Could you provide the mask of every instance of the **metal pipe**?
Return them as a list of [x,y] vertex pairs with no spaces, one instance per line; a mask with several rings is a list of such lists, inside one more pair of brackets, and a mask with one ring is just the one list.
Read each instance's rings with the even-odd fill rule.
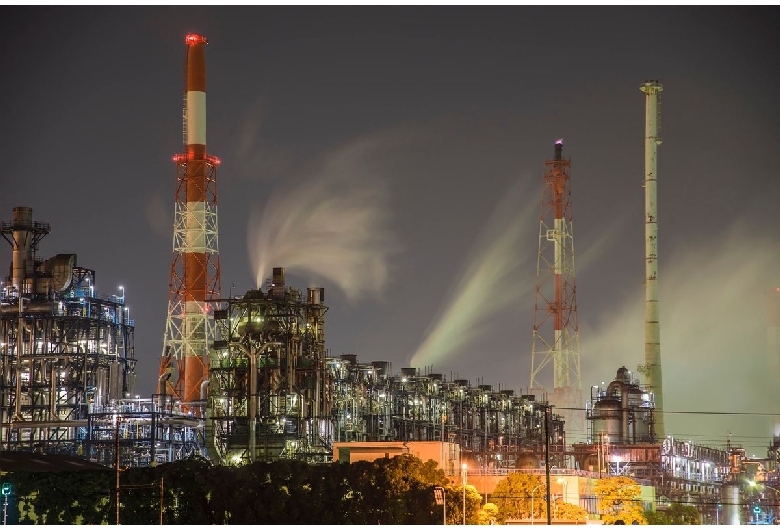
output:
[[257,381],[256,356],[270,346],[280,346],[281,342],[264,342],[256,351],[252,352],[243,344],[239,342],[230,342],[229,346],[240,348],[250,361],[250,391],[248,413],[248,420],[249,434],[248,447],[250,462],[254,462],[256,455],[256,430],[257,408]]
[[660,338],[660,329],[658,295],[658,248],[657,235],[658,231],[657,188],[657,147],[661,143],[658,124],[660,118],[659,95],[663,88],[657,80],[648,80],[639,89],[646,94],[645,145],[645,242],[646,268],[645,287],[646,291],[645,352],[645,368],[646,382],[650,390],[654,395],[656,409],[654,431],[655,439],[662,439],[665,435],[663,416],[663,401]]

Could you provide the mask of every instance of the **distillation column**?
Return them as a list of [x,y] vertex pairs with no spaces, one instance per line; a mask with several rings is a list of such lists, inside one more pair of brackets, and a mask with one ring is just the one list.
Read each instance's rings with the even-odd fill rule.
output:
[[656,408],[655,419],[655,439],[662,439],[665,435],[664,428],[662,378],[658,292],[658,248],[657,235],[658,231],[657,188],[657,149],[661,141],[659,133],[659,122],[660,118],[659,99],[662,86],[658,81],[652,80],[644,83],[640,88],[646,95],[645,154],[645,214],[646,218],[645,231],[646,268],[645,289],[646,293],[645,322],[645,364],[643,368],[648,388],[653,394]]
[[184,128],[186,153],[174,157],[177,170],[177,184],[174,219],[174,242],[168,310],[160,372],[161,392],[181,400],[185,410],[195,410],[193,404],[202,400],[201,387],[207,379],[208,367],[208,350],[215,338],[212,301],[220,297],[220,280],[217,229],[216,167],[220,160],[206,153],[206,78],[204,49],[208,41],[202,35],[188,34],[185,39],[188,49],[186,68],[186,86],[184,116]]

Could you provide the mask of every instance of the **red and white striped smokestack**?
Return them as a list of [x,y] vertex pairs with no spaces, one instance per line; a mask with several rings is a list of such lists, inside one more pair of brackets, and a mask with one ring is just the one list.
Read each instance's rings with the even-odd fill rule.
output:
[[195,34],[188,34],[185,39],[188,49],[186,68],[186,108],[184,118],[184,126],[186,133],[187,156],[190,160],[205,159],[206,149],[206,77],[204,48],[208,40],[203,36]]
[[[208,349],[214,338],[214,332],[211,301],[219,298],[220,284],[218,245],[216,175],[217,158],[206,154],[206,101],[205,36],[189,33],[185,38],[187,49],[184,110],[183,119],[185,154],[174,156],[177,172],[176,206],[174,216],[174,243],[166,334],[160,372],[160,382],[166,382],[159,392],[182,399],[186,410],[202,399],[202,387],[207,379],[208,367]],[[173,377],[173,368],[177,368],[177,377]]]
[[[187,168],[186,175],[186,237],[187,243],[184,256],[184,275],[185,329],[188,335],[200,324],[198,316],[203,314],[206,301],[207,273],[207,262],[205,237],[206,195],[207,187],[206,174],[206,77],[204,49],[207,43],[206,37],[195,34],[188,34],[185,39],[188,48],[186,68],[186,107],[184,115],[186,135]],[[200,398],[199,386],[205,375],[204,365],[198,357],[204,353],[187,349],[186,354],[183,402],[192,402]]]

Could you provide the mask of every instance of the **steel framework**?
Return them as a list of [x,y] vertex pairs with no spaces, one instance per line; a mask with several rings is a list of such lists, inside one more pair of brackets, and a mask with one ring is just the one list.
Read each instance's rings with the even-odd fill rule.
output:
[[550,402],[565,419],[567,435],[571,442],[585,437],[584,411],[581,386],[580,353],[577,313],[571,197],[570,160],[562,158],[562,140],[555,143],[555,158],[546,161],[541,208],[537,268],[537,281],[535,294],[530,391],[536,394],[549,395]]
[[206,38],[191,33],[184,39],[187,46],[185,105],[183,114],[185,154],[175,155],[177,187],[176,185],[173,236],[173,252],[170,276],[168,310],[160,368],[160,393],[181,400],[183,408],[202,415],[205,398],[203,388],[208,373],[209,349],[214,340],[213,301],[220,297],[220,272],[218,248],[217,188],[217,169],[220,159],[206,154],[206,99],[204,50]]

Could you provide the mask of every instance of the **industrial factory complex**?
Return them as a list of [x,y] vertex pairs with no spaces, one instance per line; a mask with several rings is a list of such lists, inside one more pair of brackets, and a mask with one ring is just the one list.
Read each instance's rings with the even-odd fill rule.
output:
[[[645,362],[636,372],[616,365],[614,379],[583,394],[578,330],[572,220],[571,161],[563,156],[563,141],[554,142],[552,159],[545,162],[533,326],[528,335],[532,361],[527,395],[409,367],[393,367],[390,362],[347,355],[331,356],[326,348],[326,288],[288,286],[283,262],[273,269],[264,286],[225,298],[221,291],[217,207],[217,170],[220,161],[206,149],[206,37],[190,34],[185,39],[187,50],[183,153],[175,155],[175,196],[170,291],[155,395],[136,395],[135,325],[126,305],[122,287],[110,294],[99,290],[99,274],[72,254],[45,255],[45,238],[52,229],[30,207],[18,206],[0,227],[0,233],[12,249],[12,260],[0,292],[0,446],[3,450],[73,456],[108,466],[150,466],[200,455],[221,466],[290,459],[319,464],[377,458],[405,453],[435,460],[454,482],[462,480],[461,469],[466,465],[470,483],[489,496],[496,481],[512,471],[554,475],[562,498],[597,515],[593,483],[607,474],[629,476],[648,489],[646,503],[661,508],[672,501],[695,505],[709,524],[759,523],[773,518],[780,454],[780,438],[762,459],[750,458],[740,446],[708,447],[668,436],[664,428],[658,288],[657,163],[660,82],[650,80],[641,86],[646,102],[645,183],[646,291]],[[754,511],[763,501],[768,509]]]

